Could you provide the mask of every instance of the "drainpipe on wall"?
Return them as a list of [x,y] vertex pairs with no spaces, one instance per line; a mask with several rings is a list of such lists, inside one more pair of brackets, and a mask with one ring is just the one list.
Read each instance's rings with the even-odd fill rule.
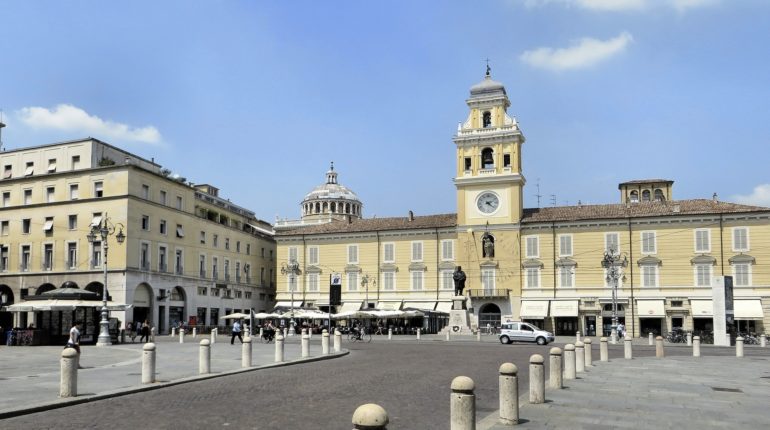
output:
[[720,231],[720,262],[721,276],[724,276],[724,262],[723,241],[723,213],[720,213],[719,225]]
[[437,282],[436,287],[436,297],[437,301],[439,300],[440,284],[440,278],[439,263],[440,265],[439,235],[438,228],[435,228],[436,242],[436,255],[437,259],[436,264],[436,278]]
[[[633,259],[633,247],[631,219],[630,217],[627,217],[628,228],[629,238],[629,255],[630,277],[630,282],[631,298],[629,303],[631,308],[632,322],[631,329],[632,327],[632,338],[635,337],[635,330],[636,324],[634,324],[635,320],[634,290]],[[625,325],[627,326],[627,321]]]
[[377,243],[377,258],[376,271],[378,283],[377,281],[376,286],[376,294],[377,300],[379,303],[380,295],[380,287],[381,289],[380,283],[381,279],[379,278],[380,268],[380,262],[381,254],[380,256],[381,247],[379,231],[376,231]]

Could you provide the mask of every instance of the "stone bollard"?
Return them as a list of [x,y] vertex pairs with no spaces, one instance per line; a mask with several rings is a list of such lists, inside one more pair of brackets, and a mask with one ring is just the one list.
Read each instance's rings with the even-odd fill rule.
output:
[[740,358],[744,357],[744,338],[742,337],[737,337],[736,342],[736,357]]
[[308,334],[303,334],[301,338],[301,358],[305,358],[309,357],[309,347],[310,339]]
[[392,340],[392,328],[389,328],[388,331],[388,340]]
[[77,397],[77,382],[78,362],[79,360],[77,351],[73,348],[65,348],[61,354],[60,367],[61,371],[60,382],[60,390],[59,397]]
[[563,387],[563,377],[562,354],[562,350],[556,346],[550,349],[549,366],[549,388],[562,389]]
[[608,362],[609,360],[608,349],[608,341],[606,337],[602,337],[601,339],[600,337],[600,361],[603,362]]
[[564,380],[572,380],[576,379],[576,359],[575,346],[572,344],[567,344],[564,348],[564,359],[563,363],[564,367]]
[[767,346],[767,338],[766,334],[762,334],[760,337],[760,346],[764,348],[765,347]]
[[193,339],[196,339],[197,337],[197,327],[193,327],[192,331],[192,335]]
[[179,331],[179,343],[184,343],[184,339],[185,331],[182,327]]
[[279,333],[275,338],[275,353],[274,362],[284,362],[284,337]]
[[175,337],[176,335],[176,329],[177,328],[173,327],[171,329],[171,337]]
[[576,333],[576,344],[581,341],[581,333],[582,332],[578,331]]
[[308,337],[311,341],[312,339],[313,331],[312,329],[308,329]]
[[154,327],[151,328],[150,337],[150,342],[155,342],[156,328]]
[[329,334],[328,330],[324,329],[322,333],[322,342],[321,340],[322,348],[322,354],[324,355],[328,355],[329,353]]
[[624,341],[624,358],[627,359],[631,359],[633,358],[632,345],[632,339],[630,338],[625,338]]
[[585,373],[585,361],[584,342],[576,342],[575,347],[575,351],[576,373]]
[[421,337],[421,331],[419,327],[416,332],[416,340],[418,340],[419,341]]
[[530,387],[529,402],[532,404],[541,404],[545,402],[545,386],[544,363],[544,358],[538,354],[533,354],[530,358],[529,378],[530,382]]
[[654,344],[654,336],[652,332],[651,331],[648,335],[648,344],[649,346],[653,346]]
[[450,332],[448,329],[445,336],[446,340],[446,341],[450,341]]
[[661,358],[665,357],[665,353],[664,348],[663,339],[661,336],[657,336],[656,339],[656,358]]
[[155,383],[156,367],[156,345],[153,343],[147,343],[143,345],[142,364],[142,384]]
[[701,340],[700,336],[695,336],[693,340],[693,357],[700,357],[701,355],[700,348],[701,344]]
[[248,368],[252,366],[252,337],[247,337],[243,340],[242,347],[242,354],[241,361],[242,361],[241,368]]
[[210,361],[211,359],[210,342],[207,338],[200,341],[199,354],[199,374],[206,374],[210,373]]
[[334,352],[337,353],[341,351],[341,333],[337,330],[335,329],[333,342]]
[[284,328],[283,331],[283,336],[285,339],[288,335],[288,328]]
[[517,365],[511,363],[503,363],[499,369],[499,423],[506,425],[514,425],[518,424],[519,418]]
[[686,333],[686,338],[687,346],[692,346],[692,333],[688,333],[690,332]]
[[262,339],[264,334],[264,328],[262,327],[260,327],[259,332],[259,338]]
[[355,411],[352,418],[353,430],[386,430],[386,427],[389,422],[388,416],[384,408],[376,404],[371,403],[359,406]]
[[477,330],[476,333],[476,339],[477,341],[481,341],[481,334],[480,330]]
[[585,366],[588,367],[592,367],[593,365],[592,348],[592,339],[588,338],[585,338],[584,342],[585,354]]
[[210,333],[210,340],[211,344],[215,344],[216,343],[217,331],[218,331],[217,328],[213,328]]
[[475,385],[471,378],[463,376],[459,376],[454,378],[451,384],[450,411],[450,430],[475,430],[476,426],[475,412],[476,412],[474,391]]

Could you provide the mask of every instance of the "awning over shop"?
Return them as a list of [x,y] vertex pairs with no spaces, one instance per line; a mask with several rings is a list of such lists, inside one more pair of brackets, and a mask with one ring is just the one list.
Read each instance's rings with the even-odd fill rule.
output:
[[527,301],[522,301],[521,306],[520,319],[543,319],[548,316],[549,301],[545,300],[539,301],[533,301],[525,300]]
[[696,300],[692,299],[691,302],[691,313],[693,318],[713,318],[713,300]]
[[362,301],[355,301],[351,302],[345,302],[337,309],[338,313],[340,313],[360,310],[361,309]]
[[550,315],[554,317],[578,317],[578,300],[560,300],[558,301],[551,301],[550,308]]
[[764,315],[760,299],[751,299],[747,300],[734,300],[734,314],[736,320],[759,320],[763,319]]
[[420,302],[415,302],[405,301],[403,305],[402,309],[415,309],[431,311],[435,310],[436,303],[435,301],[425,302],[426,301]]
[[450,312],[452,308],[452,302],[438,302],[436,309],[439,312],[450,313]]
[[[79,307],[92,307],[101,308],[103,302],[90,300],[65,300],[54,299],[50,300],[30,300],[2,308],[8,312],[23,312],[46,311],[72,311]],[[120,304],[108,301],[107,306],[109,310],[120,311],[131,308],[131,305]]]
[[377,303],[376,308],[378,310],[399,310],[401,306],[402,302],[402,300],[392,300],[390,301],[382,300]]
[[637,300],[637,309],[639,318],[660,318],[665,317],[665,313],[664,300]]

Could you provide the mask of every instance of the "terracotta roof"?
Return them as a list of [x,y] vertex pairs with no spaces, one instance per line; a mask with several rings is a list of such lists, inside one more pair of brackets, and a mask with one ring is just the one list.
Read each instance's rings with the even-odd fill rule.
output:
[[599,219],[635,218],[671,215],[700,215],[726,213],[769,212],[770,208],[737,204],[706,199],[696,199],[692,200],[686,200],[659,202],[645,202],[627,204],[588,205],[524,209],[522,223],[531,223],[561,221],[573,221]]
[[347,233],[377,231],[396,230],[425,229],[455,227],[457,226],[457,218],[456,214],[440,214],[438,215],[416,216],[411,221],[406,217],[378,218],[358,219],[354,218],[351,222],[335,220],[329,223],[323,224],[318,224],[281,231],[276,231],[276,236],[290,236],[300,234]]
[[618,185],[642,184],[653,183],[674,183],[674,181],[673,180],[665,179],[643,179],[639,180],[635,180],[624,182]]

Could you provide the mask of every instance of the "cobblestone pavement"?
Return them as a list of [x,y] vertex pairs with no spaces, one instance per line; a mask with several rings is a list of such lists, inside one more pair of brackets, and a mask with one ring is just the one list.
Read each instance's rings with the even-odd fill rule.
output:
[[[528,388],[528,359],[533,352],[546,356],[551,346],[521,345],[502,345],[490,342],[460,342],[392,340],[376,337],[371,344],[343,344],[352,351],[350,355],[337,359],[232,375],[72,406],[64,408],[0,420],[0,429],[100,428],[121,429],[153,428],[162,429],[206,428],[271,429],[349,429],[353,412],[359,405],[370,402],[380,404],[388,411],[392,429],[443,429],[449,426],[449,387],[452,379],[459,375],[469,376],[476,382],[477,416],[480,420],[498,409],[497,387],[499,364],[508,361],[516,363],[520,370],[520,393]],[[703,355],[728,355],[735,352],[728,349],[704,348]],[[654,356],[654,347],[635,347],[635,356]],[[667,348],[667,355],[690,355],[689,347]],[[612,346],[611,357],[622,356],[622,346]]]

